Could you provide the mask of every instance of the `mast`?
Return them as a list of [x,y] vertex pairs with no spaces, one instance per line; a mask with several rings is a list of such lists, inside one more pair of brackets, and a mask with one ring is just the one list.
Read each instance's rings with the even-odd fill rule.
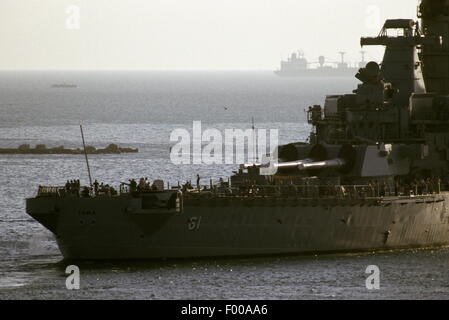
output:
[[255,127],[254,117],[252,117],[252,127],[253,135],[252,133],[253,139],[253,164],[257,164],[259,160],[258,157],[258,149],[256,136]]
[[90,186],[92,187],[93,184],[92,181],[91,173],[88,159],[86,147],[85,142],[83,131],[82,125],[80,124],[81,137],[82,137],[83,146],[85,157],[87,168],[89,178]]

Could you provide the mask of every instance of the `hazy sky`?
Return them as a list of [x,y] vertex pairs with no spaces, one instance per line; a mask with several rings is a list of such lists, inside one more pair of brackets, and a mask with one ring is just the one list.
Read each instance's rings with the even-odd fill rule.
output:
[[[363,35],[377,35],[385,18],[415,18],[417,0],[174,0],[0,0],[0,69],[160,69],[164,70],[199,69],[231,70],[272,69],[278,67],[279,61],[293,51],[301,49],[311,61],[316,61],[319,55],[324,55],[331,60],[338,60],[338,51],[347,51],[347,61],[357,61],[360,57],[359,37]],[[380,59],[381,49],[367,48],[369,59]]]

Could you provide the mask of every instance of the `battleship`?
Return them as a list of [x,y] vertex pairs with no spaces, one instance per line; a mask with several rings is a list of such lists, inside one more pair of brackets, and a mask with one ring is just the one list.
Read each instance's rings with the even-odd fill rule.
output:
[[242,165],[230,179],[205,188],[196,188],[189,184],[167,188],[161,180],[151,186],[146,181],[123,183],[115,195],[87,185],[82,192],[55,186],[40,186],[37,195],[26,200],[26,212],[52,232],[64,257],[71,259],[144,259],[338,253],[392,250],[406,248],[449,246],[449,0],[421,0],[418,19],[397,19],[387,20],[378,36],[361,38],[361,46],[385,46],[383,63],[370,62],[358,70],[356,77],[361,82],[352,93],[326,96],[324,105],[309,106],[306,119],[313,127],[308,141],[278,146],[274,155],[257,164]]
[[327,62],[324,56],[318,57],[318,62],[309,62],[302,51],[298,51],[291,54],[287,60],[281,62],[280,69],[273,72],[280,77],[353,77],[361,67],[362,68],[366,66],[365,57],[366,51],[361,51],[362,59],[355,68],[345,61],[345,52],[339,52],[341,59],[339,62]]

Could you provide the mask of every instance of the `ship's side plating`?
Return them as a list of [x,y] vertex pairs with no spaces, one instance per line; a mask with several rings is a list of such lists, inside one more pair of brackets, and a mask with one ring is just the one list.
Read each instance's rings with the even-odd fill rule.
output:
[[66,258],[83,259],[104,259],[221,256],[252,255],[290,253],[308,253],[382,250],[398,248],[439,246],[449,244],[449,193],[444,193],[410,198],[389,198],[352,201],[341,201],[333,199],[316,200],[284,199],[233,199],[219,198],[200,203],[185,203],[182,213],[167,210],[151,211],[141,210],[141,199],[131,197],[103,198],[35,198],[27,200],[27,212],[54,232],[61,251]]

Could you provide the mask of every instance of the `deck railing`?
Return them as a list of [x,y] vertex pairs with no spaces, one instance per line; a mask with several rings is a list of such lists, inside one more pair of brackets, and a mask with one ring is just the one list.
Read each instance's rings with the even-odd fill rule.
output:
[[52,197],[75,196],[90,197],[94,195],[92,188],[88,187],[75,188],[71,189],[67,189],[66,187],[56,186],[39,186],[38,188],[37,197]]
[[48,186],[39,186],[38,189],[37,195],[38,197],[51,196],[61,196],[65,194],[65,189],[64,187]]
[[[441,186],[434,184],[419,186],[409,186],[373,185],[292,185],[251,185],[225,188],[205,187],[199,190],[193,189],[183,190],[186,197],[202,197],[206,196],[227,197],[292,197],[302,199],[335,199],[356,200],[373,198],[394,197],[406,197],[427,196],[441,193]],[[39,197],[54,196],[58,197],[71,196],[91,197],[96,196],[111,195],[110,193],[98,191],[95,195],[91,187],[87,187],[87,193],[84,186],[79,189],[68,190],[64,187],[50,186],[39,186],[37,196]],[[130,194],[129,186],[122,185],[119,190],[119,194]],[[143,192],[136,191],[136,193],[145,193],[145,189]]]
[[419,196],[432,196],[441,192],[440,186],[417,187],[409,188],[405,186],[399,186],[395,187],[387,185],[377,185],[372,185],[256,185],[235,187],[231,188],[225,193],[212,190],[207,190],[187,192],[187,197],[218,196],[223,198],[242,197],[267,198],[274,197],[292,198],[308,200],[325,199],[350,200],[373,199],[388,197],[398,197],[411,198]]

